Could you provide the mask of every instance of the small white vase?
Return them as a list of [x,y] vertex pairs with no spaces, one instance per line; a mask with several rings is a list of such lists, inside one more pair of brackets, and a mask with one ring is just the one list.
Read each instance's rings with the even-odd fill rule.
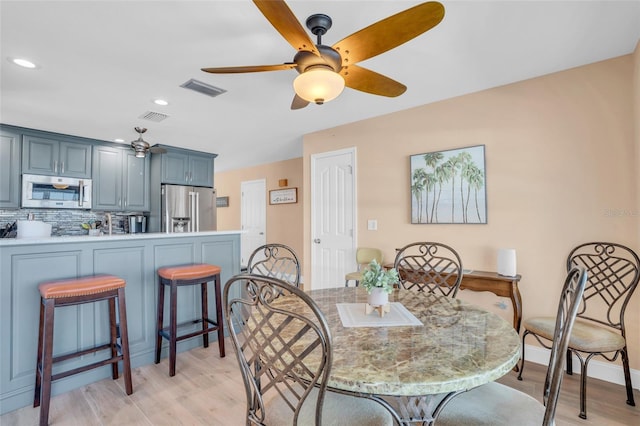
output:
[[383,288],[375,287],[371,289],[368,295],[368,304],[372,306],[383,306],[389,303],[389,295]]

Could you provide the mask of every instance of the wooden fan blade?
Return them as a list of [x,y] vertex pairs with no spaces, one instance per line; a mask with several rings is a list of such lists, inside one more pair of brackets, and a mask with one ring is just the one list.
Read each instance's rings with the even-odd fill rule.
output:
[[380,54],[398,46],[410,40],[436,26],[444,18],[444,6],[438,2],[426,2],[379,21],[345,38],[332,46],[339,52],[343,60],[343,66],[349,66]]
[[346,86],[356,90],[372,94],[390,97],[396,97],[402,94],[407,90],[406,86],[386,76],[356,65],[351,65],[341,70],[340,74],[344,77]]
[[320,57],[320,55],[314,43],[309,36],[291,10],[283,0],[254,0],[255,4],[262,13],[272,25],[289,43],[297,51],[308,51]]
[[203,68],[200,70],[210,73],[218,73],[222,74],[229,73],[248,73],[253,72],[274,71],[292,69],[296,67],[296,63],[284,63],[286,64],[267,65],[247,66],[225,67],[221,67]]
[[293,99],[292,102],[291,106],[291,110],[295,110],[304,108],[305,107],[309,104],[309,102],[300,97],[296,94]]

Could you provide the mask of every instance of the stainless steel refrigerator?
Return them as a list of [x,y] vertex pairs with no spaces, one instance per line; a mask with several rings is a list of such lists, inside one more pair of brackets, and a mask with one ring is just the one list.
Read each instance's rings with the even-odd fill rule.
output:
[[192,232],[213,231],[217,229],[216,206],[216,194],[214,189],[209,188],[162,184],[161,189],[161,231],[170,233],[177,232]]

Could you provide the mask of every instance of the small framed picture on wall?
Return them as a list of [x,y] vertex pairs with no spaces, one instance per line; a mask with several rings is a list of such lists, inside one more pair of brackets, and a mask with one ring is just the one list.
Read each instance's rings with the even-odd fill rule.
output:
[[272,205],[280,204],[297,203],[297,188],[285,188],[287,189],[269,190],[269,203]]

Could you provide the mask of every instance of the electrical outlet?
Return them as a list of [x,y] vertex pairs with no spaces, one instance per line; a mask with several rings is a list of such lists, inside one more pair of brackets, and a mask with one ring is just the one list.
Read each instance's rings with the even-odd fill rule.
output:
[[377,230],[377,220],[373,219],[374,220],[368,220],[368,225],[367,229],[371,231],[373,231]]

